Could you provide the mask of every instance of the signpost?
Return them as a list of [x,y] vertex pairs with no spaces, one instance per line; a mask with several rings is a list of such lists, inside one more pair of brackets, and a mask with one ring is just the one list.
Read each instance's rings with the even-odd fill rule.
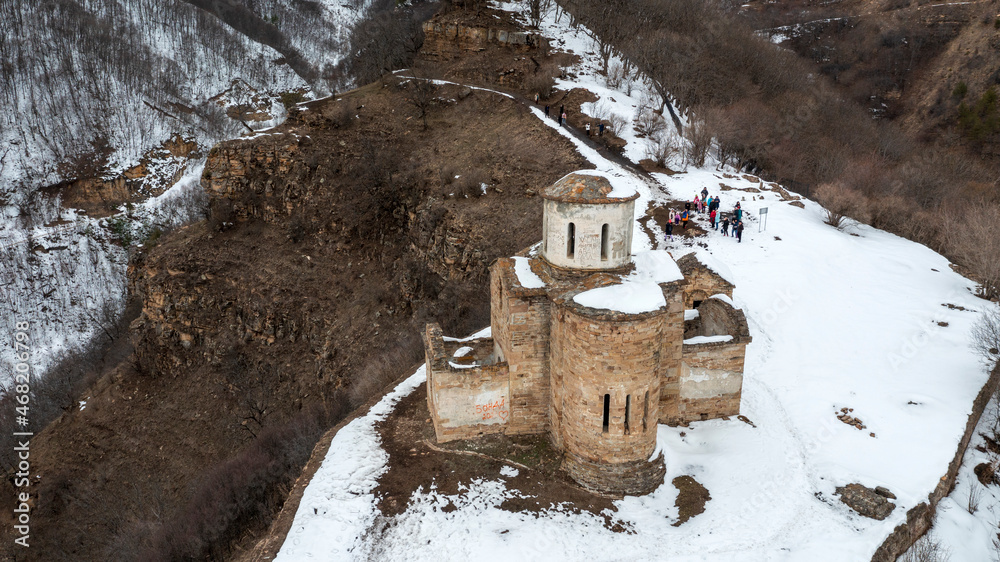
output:
[[762,232],[766,230],[766,224],[768,211],[768,207],[762,207],[759,211],[760,220],[759,225],[759,232]]

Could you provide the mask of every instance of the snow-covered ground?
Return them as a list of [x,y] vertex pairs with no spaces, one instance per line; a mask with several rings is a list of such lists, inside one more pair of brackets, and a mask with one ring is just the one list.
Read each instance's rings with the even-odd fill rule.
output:
[[[989,303],[973,296],[974,283],[953,272],[946,259],[923,246],[858,223],[841,230],[825,225],[823,208],[807,200],[800,209],[758,180],[709,167],[645,181],[607,160],[563,131],[598,169],[631,182],[641,195],[635,208],[641,215],[650,201],[690,200],[704,188],[721,199],[724,212],[740,201],[747,226],[741,243],[703,225],[710,232],[693,246],[666,241],[658,231],[655,248],[636,224],[633,252],[669,251],[675,259],[692,250],[724,268],[735,283],[734,302],[746,312],[753,342],[748,346],[741,411],[754,425],[733,419],[698,422],[687,428],[658,427],[658,448],[664,452],[667,468],[666,483],[648,496],[623,498],[611,516],[632,532],[611,533],[602,518],[555,505],[537,515],[499,510],[504,499],[522,493],[507,486],[508,471],[483,475],[452,497],[433,489],[416,491],[408,508],[377,535],[366,533],[378,517],[372,493],[387,461],[372,427],[393,403],[424,381],[421,369],[371,412],[337,433],[321,470],[307,488],[278,560],[538,560],[867,560],[910,508],[926,499],[952,460],[975,396],[987,378],[968,342],[971,326]],[[584,56],[573,84],[594,90],[610,110],[632,117],[639,99],[603,88],[593,70],[597,63],[583,33],[570,30],[549,15],[542,27],[555,43]],[[975,545],[953,545],[953,560],[985,560],[992,520],[972,522],[947,500],[943,501],[942,533]],[[897,497],[895,510],[884,522],[863,518],[838,500],[834,488],[853,482],[889,488]],[[673,477],[690,474],[712,494],[704,512],[678,527]],[[863,431],[836,419],[842,407],[864,423]],[[629,158],[644,157],[643,140],[630,136]],[[966,465],[954,498],[959,497],[972,467]],[[768,208],[765,231],[761,209]]]
[[[127,252],[113,241],[116,234],[141,242],[150,234],[197,218],[196,196],[204,162],[164,156],[146,160],[148,174],[162,180],[184,174],[168,191],[103,221],[61,208],[57,200],[31,194],[66,177],[65,162],[81,149],[90,150],[93,136],[104,130],[111,155],[105,173],[113,178],[176,133],[205,147],[245,132],[243,126],[224,115],[225,104],[255,101],[275,119],[252,123],[254,128],[272,127],[284,120],[285,110],[277,96],[282,91],[305,90],[306,99],[346,84],[308,83],[291,70],[278,51],[254,41],[205,12],[183,2],[169,5],[153,0],[114,0],[106,2],[80,2],[79,12],[71,15],[30,2],[14,8],[19,15],[0,24],[19,63],[0,72],[6,79],[0,92],[0,335],[13,334],[16,322],[28,322],[32,345],[34,374],[42,375],[62,351],[77,349],[99,332],[109,313],[123,310]],[[296,50],[324,75],[346,55],[347,36],[373,3],[369,0],[302,2],[271,0],[254,3],[261,16],[283,30]],[[128,43],[130,54],[117,53],[114,61],[87,56],[95,48],[87,21],[101,21],[114,28],[110,34]],[[0,364],[12,364],[14,349],[7,345],[0,346]],[[9,380],[11,369],[0,369],[0,392]],[[65,22],[83,26],[78,33],[62,29]],[[132,72],[137,65],[143,70],[141,80]]]
[[[156,230],[163,231],[201,218],[202,209],[198,202],[205,197],[199,182],[205,165],[203,159],[189,164],[181,178],[167,191],[109,219],[94,219],[71,210],[61,209],[57,200],[49,200],[33,219],[42,225],[24,229],[19,226],[19,216],[0,217],[0,264],[4,277],[0,290],[0,334],[13,334],[15,323],[27,322],[31,345],[33,374],[42,375],[62,352],[75,350],[112,325],[124,306],[128,253],[113,237],[123,234],[136,241],[143,241]],[[14,364],[14,346],[0,346],[0,364]],[[10,381],[12,371],[0,371],[0,392]],[[109,227],[109,223],[117,223],[117,234]]]

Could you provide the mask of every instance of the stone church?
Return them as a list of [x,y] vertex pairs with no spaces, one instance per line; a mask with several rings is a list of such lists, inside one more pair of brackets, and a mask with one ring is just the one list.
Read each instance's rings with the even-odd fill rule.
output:
[[547,433],[553,445],[564,453],[563,468],[582,486],[601,493],[646,494],[662,484],[665,468],[662,453],[655,456],[657,423],[673,425],[739,414],[745,349],[751,339],[743,312],[732,305],[732,283],[690,254],[675,262],[664,250],[632,254],[636,191],[595,170],[570,173],[543,191],[544,209],[541,244],[514,257],[498,259],[491,267],[491,337],[462,341],[443,336],[439,325],[428,324],[424,335],[427,365],[427,399],[439,443],[495,433],[514,435]]

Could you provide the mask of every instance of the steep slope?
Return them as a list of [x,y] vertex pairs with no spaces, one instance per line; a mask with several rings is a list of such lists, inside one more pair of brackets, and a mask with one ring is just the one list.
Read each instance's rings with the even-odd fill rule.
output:
[[224,92],[237,79],[253,89],[273,93],[311,87],[321,93],[344,85],[329,73],[343,55],[349,30],[362,16],[369,3],[269,2],[153,2],[145,0],[65,1],[45,3],[5,2],[0,32],[6,38],[0,49],[6,63],[0,69],[0,146],[3,150],[0,171],[0,193],[8,203],[23,199],[13,194],[15,186],[35,187],[77,177],[112,175],[137,161],[144,152],[178,132],[209,145],[240,130],[210,98]]
[[[286,428],[336,422],[346,405],[358,403],[420,357],[416,327],[431,318],[459,331],[482,323],[487,315],[487,296],[479,285],[490,262],[533,239],[538,217],[533,190],[584,164],[565,141],[512,100],[455,86],[430,87],[426,129],[411,100],[426,83],[376,83],[340,99],[313,103],[280,128],[252,138],[224,143],[212,150],[202,178],[212,197],[212,220],[171,234],[132,266],[131,283],[144,311],[133,327],[137,356],[106,376],[88,393],[86,408],[68,413],[32,442],[32,468],[40,476],[36,508],[47,524],[38,526],[29,555],[38,559],[170,556],[193,552],[222,557],[265,525],[304,458],[280,445],[281,470],[266,466],[251,475],[271,499],[252,500],[252,515],[224,519],[232,507],[217,495],[202,496],[208,482],[240,483],[233,466],[253,467],[255,461],[227,462]],[[310,431],[293,440],[309,454]],[[203,530],[217,528],[222,516],[222,535],[206,537]],[[237,488],[238,498],[258,498],[245,489]]]
[[959,105],[963,100],[972,106],[990,88],[998,85],[997,64],[1000,60],[1000,29],[994,7],[986,2],[948,2],[849,0],[837,2],[750,2],[739,13],[774,41],[812,61],[819,72],[830,77],[847,96],[868,108],[874,117],[895,120],[916,138],[964,144],[972,153],[996,156],[996,129],[975,137],[959,121]]
[[[15,322],[27,322],[33,345],[33,365],[40,376],[62,353],[79,349],[101,335],[101,323],[123,310],[128,247],[202,214],[201,199],[185,188],[196,182],[208,148],[215,142],[282,121],[287,105],[351,82],[350,73],[332,71],[346,56],[351,31],[366,15],[373,2],[260,1],[203,3],[215,13],[183,1],[155,2],[144,0],[61,0],[52,2],[1,2],[0,12],[0,160],[0,263],[5,276],[0,287],[0,333],[13,333]],[[12,350],[5,347],[0,353],[3,362],[12,360]],[[8,372],[2,372],[0,386],[8,385]],[[158,198],[171,185],[175,193]]]

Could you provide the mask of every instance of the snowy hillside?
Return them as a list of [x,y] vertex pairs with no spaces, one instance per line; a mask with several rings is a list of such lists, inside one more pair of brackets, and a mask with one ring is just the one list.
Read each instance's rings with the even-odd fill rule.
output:
[[[0,66],[0,196],[15,205],[27,191],[75,176],[75,167],[94,163],[72,161],[81,154],[110,152],[107,173],[112,174],[136,162],[140,155],[177,132],[199,140],[203,146],[240,133],[238,126],[210,99],[226,90],[236,79],[269,94],[310,87],[321,93],[339,85],[322,79],[344,54],[347,34],[369,5],[369,1],[335,2],[248,1],[241,16],[247,35],[212,14],[194,6],[199,2],[136,0],[63,0],[56,2],[14,2],[0,20],[0,55],[6,63]],[[291,55],[303,59],[294,69],[288,62]]]
[[[677,175],[654,174],[652,182],[634,175],[574,139],[583,155],[599,169],[631,182],[641,195],[635,207],[641,216],[649,203],[668,206],[673,200],[690,200],[705,187],[729,211],[740,201],[747,225],[742,243],[711,229],[704,218],[697,219],[708,234],[691,244],[666,241],[658,230],[653,244],[636,222],[633,253],[649,250],[670,252],[675,259],[694,250],[735,282],[734,302],[746,313],[753,341],[748,347],[741,410],[751,423],[734,419],[695,422],[689,428],[658,426],[658,446],[667,459],[665,484],[648,496],[623,498],[608,516],[630,532],[612,532],[603,518],[556,504],[536,514],[499,509],[504,500],[524,493],[507,485],[514,466],[470,482],[455,495],[422,488],[379,535],[366,533],[378,514],[372,492],[387,465],[374,426],[425,379],[422,368],[367,413],[338,432],[323,463],[306,490],[277,560],[477,560],[867,560],[912,507],[928,498],[953,457],[975,397],[987,377],[968,343],[971,326],[990,303],[972,296],[975,284],[950,270],[948,260],[925,247],[868,226],[855,224],[839,230],[826,224],[821,206],[734,171],[691,167]],[[543,27],[556,44],[585,56],[573,80],[559,86],[590,88],[602,99],[593,105],[631,118],[640,104],[641,87],[632,96],[606,89],[593,71],[597,63],[583,34],[570,31],[550,13]],[[883,522],[862,517],[841,502],[834,488],[855,482],[888,488],[896,497],[894,510]],[[703,513],[678,526],[677,489],[669,482],[682,474],[692,476],[712,494]],[[644,141],[629,133],[628,156],[644,158]],[[838,418],[845,408],[860,422],[850,425]],[[983,537],[985,524],[965,536]],[[948,520],[959,526],[968,522],[959,517]]]
[[[365,15],[372,0],[305,2],[282,0],[246,0],[241,19],[229,16],[230,24],[197,7],[198,2],[137,0],[61,0],[57,2],[19,2],[8,4],[0,21],[0,55],[5,62],[0,67],[0,271],[5,272],[0,292],[0,334],[12,334],[16,322],[29,322],[35,372],[41,375],[59,351],[77,348],[109,324],[124,305],[127,255],[115,238],[122,234],[140,241],[148,234],[200,216],[194,207],[203,161],[172,158],[145,161],[150,176],[184,176],[169,192],[137,205],[133,211],[100,221],[60,207],[59,200],[37,194],[40,188],[84,174],[118,175],[154,147],[178,133],[206,149],[216,142],[244,134],[244,127],[225,113],[228,105],[253,102],[275,118],[252,123],[255,128],[272,126],[284,118],[284,107],[276,97],[282,92],[301,90],[308,97],[342,86],[347,77],[332,77],[331,70],[346,55],[348,33]],[[1,361],[11,360],[12,347],[0,349]],[[0,389],[8,382],[6,374],[0,374]],[[288,62],[290,54],[298,58],[295,67]]]

